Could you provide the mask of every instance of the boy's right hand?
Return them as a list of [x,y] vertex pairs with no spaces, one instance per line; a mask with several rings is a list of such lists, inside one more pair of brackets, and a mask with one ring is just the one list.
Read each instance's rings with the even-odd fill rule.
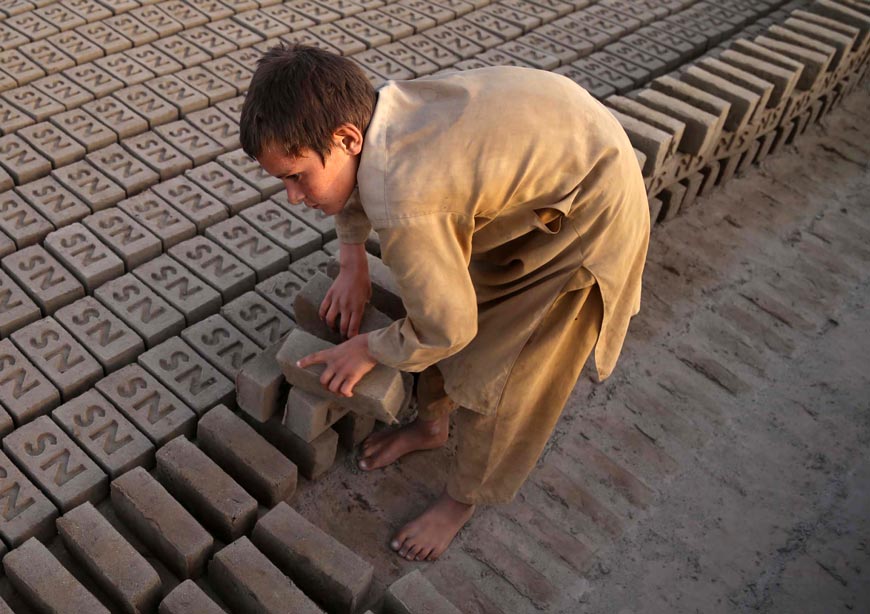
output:
[[369,275],[367,259],[363,244],[343,244],[340,253],[340,271],[321,304],[319,311],[320,317],[334,330],[337,318],[340,324],[340,333],[347,338],[352,338],[358,334],[365,308],[371,297],[371,283]]

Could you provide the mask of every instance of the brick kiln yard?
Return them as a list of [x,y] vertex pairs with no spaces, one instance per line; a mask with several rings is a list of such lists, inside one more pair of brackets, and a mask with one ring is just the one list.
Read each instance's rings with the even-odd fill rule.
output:
[[[0,612],[275,612],[462,612],[484,614],[531,612],[870,612],[870,419],[870,311],[870,194],[867,68],[870,49],[870,4],[865,0],[637,0],[289,0],[0,0],[0,550]],[[389,536],[441,491],[452,449],[415,454],[373,475],[356,470],[352,446],[374,421],[305,394],[301,375],[286,418],[273,386],[283,378],[273,358],[294,322],[328,339],[311,315],[337,249],[332,221],[288,204],[279,184],[239,150],[236,118],[257,55],[279,39],[321,45],[357,59],[375,83],[485,65],[518,64],[558,71],[581,84],[611,108],[633,140],[649,191],[654,228],[644,284],[644,301],[614,376],[601,385],[581,377],[545,454],[514,504],[479,510],[439,562],[410,564],[387,550]],[[400,406],[408,380],[387,372],[360,412]],[[373,303],[387,315],[400,309],[378,264],[375,240],[368,245],[379,282]]]

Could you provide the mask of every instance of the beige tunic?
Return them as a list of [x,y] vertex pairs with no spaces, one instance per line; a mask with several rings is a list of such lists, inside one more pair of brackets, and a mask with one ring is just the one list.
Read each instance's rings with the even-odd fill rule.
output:
[[450,397],[463,406],[487,415],[495,412],[517,356],[559,294],[589,283],[587,269],[599,284],[605,310],[594,358],[600,379],[609,376],[615,365],[630,319],[639,309],[642,272],[649,238],[649,214],[644,186],[633,149],[620,125],[606,109],[572,81],[555,73],[512,67],[494,67],[388,84],[382,88],[365,139],[358,174],[359,200],[351,200],[336,220],[340,240],[360,244],[373,227],[380,237],[383,260],[394,274],[407,310],[407,317],[369,335],[369,350],[379,362],[407,371],[420,371],[437,362]]

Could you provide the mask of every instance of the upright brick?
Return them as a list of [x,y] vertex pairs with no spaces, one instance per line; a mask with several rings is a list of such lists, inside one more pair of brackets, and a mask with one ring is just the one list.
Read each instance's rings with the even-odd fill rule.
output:
[[182,314],[188,324],[195,322],[218,311],[222,303],[220,294],[178,261],[168,255],[164,254],[136,268],[132,273],[144,282]]
[[181,436],[162,447],[157,454],[156,475],[169,492],[200,518],[220,539],[229,542],[248,532],[252,528],[257,516],[257,502],[240,485],[194,444]]
[[259,353],[259,347],[220,315],[213,315],[182,331],[181,337],[187,342],[228,378],[234,379],[239,370]]
[[197,441],[202,449],[222,468],[258,499],[263,504],[270,507],[288,499],[295,491],[297,476],[297,467],[239,417],[223,406],[217,406],[204,415],[197,426]]
[[52,413],[52,417],[97,463],[112,479],[137,466],[150,467],[153,463],[154,447],[145,435],[132,424],[103,396],[94,388],[57,408]]
[[108,483],[106,474],[48,416],[42,416],[3,438],[3,449],[47,495],[60,510],[64,512],[86,501],[99,502],[105,497]]
[[245,364],[239,371],[235,379],[236,394],[238,406],[252,418],[262,423],[278,412],[286,395],[287,387],[281,367],[276,358],[277,353],[285,341],[281,338]]
[[255,272],[234,255],[213,241],[203,236],[198,236],[181,243],[170,249],[168,254],[193,272],[212,287],[219,291],[225,303],[254,288],[256,281]]
[[741,131],[755,117],[755,112],[762,100],[758,94],[729,80],[724,79],[700,67],[702,65],[695,65],[687,68],[681,76],[683,81],[730,103],[730,110],[725,123],[725,129],[735,132]]
[[376,420],[370,416],[364,416],[350,412],[335,423],[333,430],[338,434],[339,442],[343,448],[350,451],[354,450],[356,446],[363,442],[374,429]]
[[234,610],[254,614],[284,614],[288,611],[301,614],[321,614],[321,610],[298,588],[261,552],[253,545],[247,537],[242,537],[218,552],[209,564],[209,580],[223,598]]
[[296,465],[299,473],[309,480],[315,480],[328,471],[334,463],[337,449],[338,437],[335,431],[329,428],[309,442],[306,441],[286,428],[279,417],[274,416],[263,423],[252,422],[252,424],[264,438],[277,448]]
[[159,614],[226,614],[224,610],[220,607],[193,581],[188,579],[176,586],[160,603]]
[[305,441],[310,442],[348,413],[347,409],[338,404],[335,400],[303,391],[298,388],[291,388],[288,395],[283,418],[283,423],[285,427]]
[[65,514],[57,520],[58,531],[66,547],[98,583],[100,587],[130,614],[153,611],[160,599],[162,591],[162,583],[157,573],[139,552],[89,503],[84,503]]
[[407,574],[388,587],[384,596],[384,603],[389,614],[413,614],[417,612],[430,612],[434,614],[461,614],[460,610],[437,591],[418,569]]
[[280,503],[259,520],[252,534],[251,541],[306,593],[331,612],[355,613],[369,591],[373,576],[373,567],[348,548],[307,520],[285,503]]
[[4,453],[0,452],[0,517],[0,537],[8,548],[15,548],[32,537],[48,542],[55,535],[55,520],[58,514],[56,507],[15,465]]
[[214,545],[213,538],[182,505],[171,496],[167,490],[140,466],[126,473],[111,483],[111,501],[116,512],[121,519],[158,557],[178,578],[198,577],[203,570]]
[[91,614],[111,614],[36,538],[32,538],[4,557],[3,564],[6,574],[15,590],[32,606],[44,612],[87,612]]

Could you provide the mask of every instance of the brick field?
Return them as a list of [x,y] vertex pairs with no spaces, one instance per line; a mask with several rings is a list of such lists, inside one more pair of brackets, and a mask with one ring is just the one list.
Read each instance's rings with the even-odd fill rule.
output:
[[[836,611],[869,608],[866,543],[866,463],[868,378],[865,365],[851,377],[813,378],[827,364],[848,372],[867,338],[868,182],[867,69],[870,56],[870,3],[866,0],[288,0],[0,0],[0,556],[0,612],[234,612],[439,613],[741,611]],[[544,457],[514,504],[478,513],[442,560],[426,565],[407,563],[385,549],[389,535],[441,489],[451,450],[409,456],[381,473],[363,476],[354,466],[354,447],[378,425],[413,416],[410,377],[379,365],[347,401],[322,392],[314,371],[295,368],[294,359],[340,340],[315,315],[337,267],[334,221],[287,199],[281,185],[239,149],[237,120],[258,55],[281,40],[316,45],[356,59],[374,84],[490,65],[516,65],[555,71],[581,84],[613,112],[632,140],[646,183],[654,228],[643,305],[615,377],[598,386],[582,377]],[[803,498],[770,494],[793,478],[783,466],[798,450],[827,459],[831,479],[858,489],[827,508],[839,524],[809,523],[795,508],[821,509],[825,482],[815,474],[803,482]],[[404,311],[374,235],[367,244],[374,293],[362,330],[374,330]],[[762,561],[760,580],[717,548],[695,546],[709,534]],[[760,511],[746,511],[755,524],[737,538],[741,510],[759,500],[782,512],[780,525]],[[783,555],[777,530],[795,532],[802,521],[816,528]],[[686,555],[697,559],[695,575],[719,583],[706,590],[685,588]],[[733,476],[708,459],[726,456],[723,439],[738,451]],[[699,533],[715,512],[702,508],[710,499],[722,501],[721,516]],[[662,563],[656,578],[654,537],[662,535]],[[747,478],[758,465],[781,477]],[[744,450],[752,438],[771,458]],[[747,425],[758,404],[759,433]]]

